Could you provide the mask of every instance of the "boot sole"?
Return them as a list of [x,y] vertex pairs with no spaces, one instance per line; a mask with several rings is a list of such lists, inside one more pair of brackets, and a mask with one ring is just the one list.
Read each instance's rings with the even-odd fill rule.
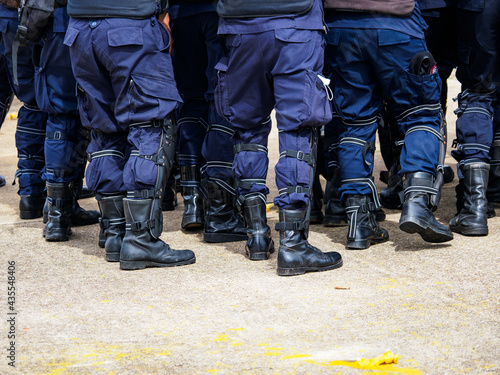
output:
[[381,239],[362,240],[352,241],[348,241],[346,247],[347,249],[358,250],[363,250],[367,249],[372,245],[383,243],[389,240],[389,237]]
[[271,253],[274,253],[275,249],[274,248],[274,241],[271,241],[269,248],[267,252],[251,252],[246,249],[246,253],[247,257],[251,260],[256,261],[268,260],[270,256]]
[[277,272],[279,276],[293,276],[305,274],[307,272],[321,272],[331,270],[342,267],[343,263],[343,262],[342,258],[340,261],[332,265],[325,267],[310,267],[288,268],[279,268],[278,267]]
[[44,229],[43,234],[43,236],[47,242],[61,242],[68,241],[70,236],[72,235],[72,231],[70,228],[66,233],[58,231],[57,232],[47,233]]
[[24,220],[34,219],[39,218],[43,216],[43,212],[41,210],[39,211],[20,211],[20,218]]
[[340,218],[335,216],[331,216],[325,215],[323,221],[323,225],[326,227],[337,227],[346,226],[348,225],[347,221],[347,217],[343,218]]
[[488,234],[488,227],[474,228],[469,228],[460,226],[456,227],[452,227],[450,226],[451,231],[457,233],[461,234],[465,236],[487,236]]
[[403,231],[410,234],[418,233],[424,241],[432,243],[440,243],[447,242],[453,239],[453,235],[450,236],[450,234],[432,230],[430,227],[425,227],[414,222],[409,221],[400,223],[399,228]]
[[106,261],[111,262],[119,262],[120,260],[120,253],[106,253]]
[[187,230],[189,231],[202,229],[204,227],[204,223],[194,222],[196,223],[192,223],[184,224],[182,227],[183,230]]
[[242,235],[238,234],[220,233],[204,233],[204,241],[210,243],[220,243],[233,242],[244,241],[248,239],[248,237],[246,234]]
[[196,259],[194,256],[193,258],[188,260],[172,263],[161,263],[150,261],[128,261],[120,260],[120,270],[133,270],[144,269],[148,267],[172,267],[186,265],[195,263]]

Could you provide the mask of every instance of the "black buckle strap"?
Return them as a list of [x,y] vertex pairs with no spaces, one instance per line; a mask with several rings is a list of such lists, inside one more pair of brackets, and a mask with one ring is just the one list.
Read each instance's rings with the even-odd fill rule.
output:
[[314,162],[312,158],[311,159],[311,154],[307,154],[302,151],[287,150],[280,153],[280,157],[289,157],[298,159],[299,161],[303,161],[307,163],[311,166],[314,167]]
[[294,230],[294,231],[307,230],[309,226],[309,225],[308,221],[303,220],[305,221],[284,222],[280,222],[276,223],[275,228],[275,230],[279,231]]
[[280,194],[278,195],[290,194],[294,193],[311,195],[311,189],[306,187],[300,186],[288,186],[288,187],[280,189],[278,193]]
[[142,231],[147,229],[151,229],[155,228],[155,221],[153,220],[148,220],[146,221],[138,221],[126,224],[126,230],[137,232]]
[[240,152],[242,151],[263,152],[267,155],[268,151],[267,147],[264,146],[259,144],[238,144],[234,145],[233,150],[235,154]]
[[154,189],[152,190],[142,189],[144,190],[135,190],[127,191],[127,198],[150,199],[153,198],[160,198],[161,196],[162,191]]

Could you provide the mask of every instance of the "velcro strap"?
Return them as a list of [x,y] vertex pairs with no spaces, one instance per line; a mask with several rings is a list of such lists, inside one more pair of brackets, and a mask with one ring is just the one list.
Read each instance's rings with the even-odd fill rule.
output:
[[223,125],[217,124],[213,124],[209,126],[209,131],[218,131],[229,135],[232,136],[234,135],[234,129],[228,127]]
[[126,230],[135,232],[142,231],[147,229],[151,229],[155,228],[155,221],[153,220],[150,220],[146,221],[140,221],[129,223],[126,224]]
[[133,156],[137,157],[154,162],[157,165],[164,165],[165,163],[165,158],[163,157],[158,157],[158,154],[146,155],[141,155],[138,150],[132,150],[130,154],[131,158]]
[[489,153],[490,149],[491,148],[487,146],[482,144],[474,143],[467,143],[465,144],[458,144],[458,149],[459,151],[472,150],[477,150],[484,151]]
[[297,221],[293,222],[277,222],[275,226],[275,230],[279,231],[292,230],[296,231],[303,230],[307,230],[308,228],[308,222],[306,221]]
[[126,224],[126,220],[125,217],[120,218],[108,219],[100,217],[99,220],[99,224],[102,229],[107,229],[111,226],[123,225]]
[[18,125],[16,128],[16,132],[31,134],[38,136],[46,136],[46,131],[43,129],[35,129]]
[[294,193],[311,195],[311,189],[306,187],[300,186],[288,186],[288,187],[280,189],[278,193],[280,194],[278,195],[290,194]]
[[235,154],[240,152],[243,151],[262,152],[264,152],[267,156],[268,151],[267,147],[264,146],[259,144],[236,144],[233,149]]
[[301,161],[303,161],[307,163],[312,166],[314,165],[313,161],[310,154],[307,154],[302,151],[287,150],[280,153],[280,157],[288,157],[295,158]]
[[104,150],[102,150],[91,153],[88,153],[87,159],[89,162],[95,159],[102,157],[118,157],[122,159],[125,159],[125,155],[121,152],[116,150],[108,149]]
[[404,195],[411,193],[419,192],[428,194],[433,195],[434,195],[438,194],[439,190],[437,188],[422,186],[408,186],[404,191]]
[[405,137],[409,135],[411,133],[418,131],[425,131],[431,133],[437,137],[441,142],[445,143],[446,141],[443,135],[437,130],[428,126],[424,126],[423,125],[419,126],[415,126],[411,128],[406,132]]
[[160,190],[150,190],[144,189],[142,190],[137,190],[127,191],[127,197],[130,198],[146,199],[153,198],[158,198],[162,195]]
[[403,112],[397,116],[396,115],[396,119],[398,122],[409,116],[419,112],[427,111],[430,112],[439,112],[441,109],[441,105],[438,101],[438,103],[432,104],[425,104],[413,107]]
[[253,185],[266,185],[266,180],[264,179],[235,179],[235,187],[247,190],[251,189]]
[[343,118],[342,121],[342,123],[348,126],[367,126],[372,125],[378,122],[379,118],[376,116],[374,116],[374,117],[366,119],[348,120]]
[[52,132],[48,131],[45,134],[46,139],[72,141],[70,142],[76,143],[76,141],[77,141],[75,137],[68,136],[67,133],[59,131]]

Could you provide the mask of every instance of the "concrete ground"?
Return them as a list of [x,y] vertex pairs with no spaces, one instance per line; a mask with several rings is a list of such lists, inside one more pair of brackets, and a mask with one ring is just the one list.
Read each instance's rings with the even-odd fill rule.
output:
[[[7,177],[8,184],[0,189],[0,277],[1,283],[0,374],[402,374],[500,374],[500,338],[499,217],[489,220],[490,236],[473,238],[458,235],[448,244],[430,244],[398,230],[399,211],[386,210],[387,218],[382,225],[390,232],[390,241],[362,251],[345,250],[347,228],[328,228],[318,225],[311,227],[310,242],[324,250],[341,252],[345,265],[337,270],[294,277],[279,277],[276,273],[276,253],[268,261],[252,262],[244,256],[244,242],[218,245],[203,243],[201,233],[185,233],[180,230],[182,204],[173,212],[165,213],[165,231],[161,237],[176,249],[189,248],[196,252],[196,265],[126,272],[119,270],[119,264],[104,261],[104,250],[97,246],[98,225],[75,228],[70,242],[49,244],[42,237],[42,220],[19,220],[17,186],[11,185],[16,168],[14,134],[16,122],[8,119],[0,131],[0,173]],[[448,223],[455,213],[453,194],[457,179],[444,187],[442,203],[436,214],[441,222]],[[8,261],[15,261],[15,315],[8,315]],[[397,364],[363,366],[356,361],[361,358],[372,359],[388,351],[399,357]],[[277,160],[277,136],[274,132],[270,141],[272,164]],[[448,118],[451,141],[454,136],[453,102]],[[94,198],[80,201],[85,208],[98,209]],[[451,81],[450,98],[458,92],[457,81]],[[376,177],[382,167],[380,153],[377,149]],[[277,219],[277,211],[268,214],[272,228]],[[15,369],[12,365],[10,341],[14,341]],[[270,169],[270,186],[274,187],[274,172]],[[15,322],[13,331],[8,320],[13,317]],[[10,112],[15,113],[19,105],[17,101]]]

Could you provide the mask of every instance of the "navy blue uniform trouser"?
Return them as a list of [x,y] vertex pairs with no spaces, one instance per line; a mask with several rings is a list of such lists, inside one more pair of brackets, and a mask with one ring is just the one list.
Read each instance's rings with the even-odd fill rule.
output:
[[343,198],[347,194],[372,194],[378,203],[374,184],[370,181],[373,170],[373,150],[379,115],[385,101],[396,116],[398,128],[405,134],[404,144],[401,154],[401,174],[420,171],[436,174],[439,154],[440,104],[440,79],[437,72],[427,75],[416,75],[409,72],[410,60],[418,53],[427,50],[425,41],[402,33],[389,30],[357,29],[337,29],[331,28],[327,36],[326,62],[334,73],[332,84],[334,95],[334,110],[342,118],[338,123],[339,141],[338,154],[343,184],[341,190]]
[[224,54],[220,38],[217,33],[219,19],[216,12],[207,12],[171,20],[172,33],[174,41],[172,59],[177,86],[183,101],[177,112],[177,147],[179,166],[201,165],[205,164],[204,175],[209,178],[233,179],[232,164],[234,157],[232,136],[234,131],[231,125],[222,117],[217,114],[214,104],[214,91],[217,79],[214,67]]
[[271,126],[270,113],[275,108],[279,139],[280,158],[275,168],[277,186],[280,193],[273,202],[280,208],[299,208],[308,207],[314,159],[311,143],[313,128],[321,126],[331,120],[331,108],[323,82],[319,76],[322,72],[324,56],[324,45],[323,34],[319,31],[287,29],[278,29],[260,33],[235,35],[226,35],[226,43],[230,53],[216,65],[219,80],[215,95],[215,100],[219,114],[228,120],[235,128],[235,148],[236,152],[233,167],[240,195],[258,194],[267,195],[269,191],[265,183],[268,169],[267,144]]
[[[69,46],[73,70],[78,86],[78,102],[83,125],[91,131],[91,140],[88,150],[91,159],[87,170],[86,181],[90,188],[103,195],[111,195],[132,190],[153,190],[157,181],[158,166],[152,157],[158,154],[162,131],[161,127],[141,126],[155,120],[163,120],[175,109],[181,100],[176,88],[169,50],[170,39],[168,33],[155,17],[143,20],[114,18],[104,19],[71,19],[66,35],[65,43]],[[132,151],[128,158],[127,147]]]
[[26,46],[19,46],[17,60],[18,85],[14,84],[12,56],[12,47],[18,24],[18,20],[5,18],[0,20],[2,39],[1,51],[11,89],[18,98],[24,104],[19,111],[15,137],[18,156],[18,169],[15,176],[19,178],[19,186],[18,195],[42,195],[45,187],[41,172],[45,164],[44,147],[47,117],[47,113],[40,110],[35,99],[34,80],[35,71],[32,60],[32,54],[34,43],[28,42]]
[[495,71],[499,69],[500,33],[500,1],[486,1],[484,11],[476,12],[458,9],[458,50],[459,62],[456,76],[462,85],[462,91],[459,96],[457,115],[456,130],[458,145],[458,149],[452,151],[452,156],[459,162],[459,166],[464,164],[476,162],[490,162],[489,150],[493,141],[493,120],[495,93],[495,83],[493,79]]

